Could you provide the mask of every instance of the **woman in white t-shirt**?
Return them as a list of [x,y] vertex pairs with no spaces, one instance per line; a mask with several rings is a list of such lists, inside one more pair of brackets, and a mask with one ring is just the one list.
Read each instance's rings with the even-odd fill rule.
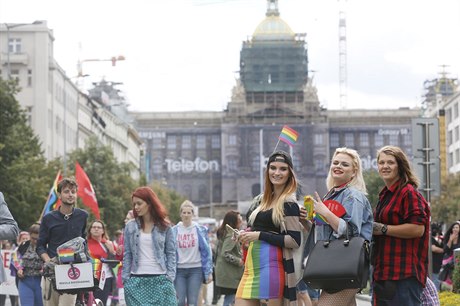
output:
[[132,195],[132,202],[135,220],[126,224],[124,234],[124,251],[122,277],[127,305],[133,306],[162,305],[172,306],[177,304],[176,293],[173,284],[176,272],[176,243],[173,237],[171,225],[167,219],[167,211],[151,188],[147,187],[141,187],[136,189]]
[[199,293],[202,283],[210,283],[212,280],[212,254],[209,242],[208,233],[208,229],[192,221],[194,214],[194,205],[189,201],[185,201],[180,208],[180,216],[182,221],[173,227],[173,231],[177,246],[177,253],[178,257],[176,278],[174,284],[176,289],[178,300],[178,305],[182,306],[186,305],[191,306],[197,306]]

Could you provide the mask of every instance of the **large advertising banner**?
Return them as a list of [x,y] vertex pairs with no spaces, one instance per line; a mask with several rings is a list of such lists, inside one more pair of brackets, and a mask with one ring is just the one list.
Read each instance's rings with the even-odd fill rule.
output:
[[4,268],[6,277],[6,281],[2,282],[0,286],[0,294],[5,295],[13,295],[17,296],[18,294],[17,288],[15,284],[15,277],[11,276],[10,266],[11,256],[13,252],[13,250],[1,250],[2,260],[2,264]]

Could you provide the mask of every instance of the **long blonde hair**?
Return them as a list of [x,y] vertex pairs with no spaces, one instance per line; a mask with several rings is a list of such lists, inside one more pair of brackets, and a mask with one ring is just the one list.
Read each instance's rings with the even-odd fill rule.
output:
[[[298,183],[296,176],[292,168],[292,160],[289,155],[285,152],[278,151],[272,155],[269,159],[265,173],[264,184],[265,182],[265,188],[262,199],[260,204],[251,214],[249,218],[249,223],[254,224],[255,219],[257,215],[260,211],[264,211],[269,209],[272,202],[275,201],[277,202],[273,208],[272,218],[273,222],[276,226],[280,226],[282,221],[284,217],[284,203],[287,201],[296,201],[296,194]],[[271,162],[275,161],[275,159],[271,157],[275,157],[280,156],[284,157],[288,166],[289,170],[289,177],[280,196],[276,200],[275,198],[273,185],[270,180],[269,174],[269,167]]]
[[[356,173],[348,184],[348,185],[353,187],[367,195],[367,191],[362,172],[362,165],[360,157],[357,151],[353,149],[344,147],[340,148],[337,148],[334,153],[332,160],[339,154],[345,154],[351,157],[352,161],[352,165]],[[331,173],[331,167],[326,180],[326,184],[329,191],[331,189],[336,186],[334,186],[333,179]]]

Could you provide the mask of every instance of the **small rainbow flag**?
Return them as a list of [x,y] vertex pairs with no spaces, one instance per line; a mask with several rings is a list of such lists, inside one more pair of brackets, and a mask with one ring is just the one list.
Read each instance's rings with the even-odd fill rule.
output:
[[60,249],[56,252],[58,252],[59,261],[62,263],[66,263],[73,262],[74,260],[74,255],[75,253],[73,249],[67,248],[62,248],[64,249]]
[[60,206],[61,202],[58,196],[57,191],[57,187],[58,183],[62,178],[61,172],[59,170],[58,172],[49,193],[47,200],[43,209],[42,212],[40,219],[45,215],[50,212],[57,209]]
[[328,224],[327,219],[321,215],[316,213],[315,211],[313,218],[316,225],[321,225]]
[[286,125],[284,126],[283,127],[280,136],[278,137],[279,139],[280,140],[284,142],[290,146],[293,146],[297,140],[298,136],[298,132],[294,130]]

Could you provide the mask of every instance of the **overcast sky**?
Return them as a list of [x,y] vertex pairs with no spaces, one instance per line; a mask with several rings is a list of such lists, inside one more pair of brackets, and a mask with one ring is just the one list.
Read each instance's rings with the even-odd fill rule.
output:
[[[106,80],[125,83],[119,87],[125,94],[131,109],[145,111],[223,110],[229,102],[239,67],[239,54],[243,40],[252,35],[258,24],[265,18],[266,0],[87,0],[73,1],[51,0],[0,0],[0,23],[31,23],[36,20],[47,20],[55,36],[54,46],[55,58],[71,78],[76,75],[78,59],[109,59],[113,56],[123,55],[127,58],[112,67],[109,61],[83,62],[83,73],[91,75],[85,79],[86,87],[105,76]],[[457,78],[460,70],[460,0],[349,0],[346,4],[347,30],[348,108],[389,108],[419,106],[422,99],[424,80],[437,78],[442,70],[441,65],[447,65],[451,77]],[[309,63],[321,103],[331,109],[339,109],[339,56],[338,37],[339,5],[337,0],[278,0],[281,16],[295,33],[307,33]]]

